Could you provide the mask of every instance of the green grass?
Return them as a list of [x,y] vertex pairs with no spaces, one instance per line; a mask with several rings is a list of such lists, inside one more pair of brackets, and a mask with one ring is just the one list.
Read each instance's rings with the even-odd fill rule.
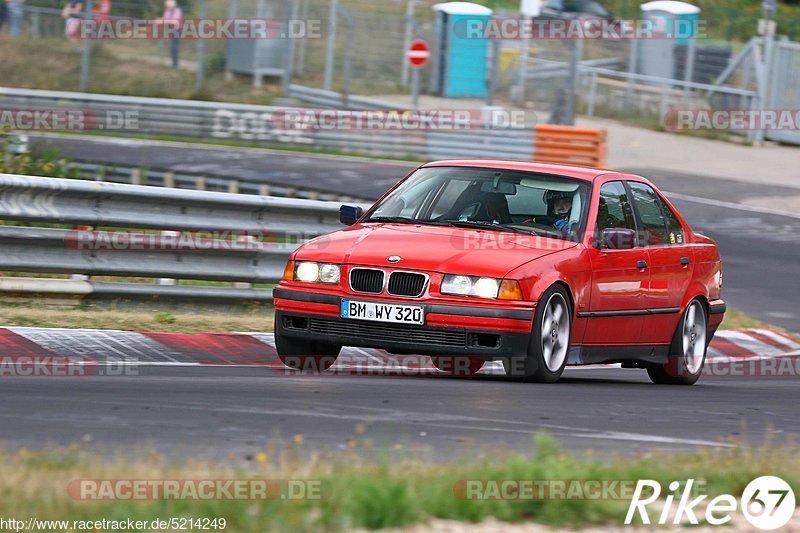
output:
[[106,308],[74,301],[48,305],[41,299],[20,303],[10,302],[8,297],[4,295],[4,301],[0,303],[0,324],[4,327],[72,328],[81,329],[101,329],[137,331],[175,332],[190,333],[231,331],[246,332],[268,332],[273,330],[273,309],[271,305],[243,304],[226,312],[205,310],[199,307],[182,306],[178,308],[156,302]]
[[[0,324],[5,327],[22,326],[32,327],[113,329],[143,331],[172,331],[188,333],[210,331],[245,331],[272,332],[272,306],[255,304],[238,311],[227,313],[195,310],[187,307],[168,307],[154,303],[150,306],[142,304],[133,309],[100,307],[79,303],[48,305],[47,300],[35,299],[18,303],[6,301],[0,304]],[[767,328],[782,330],[754,318],[736,309],[729,308],[720,329],[727,330]],[[40,275],[36,277],[63,278],[67,275]],[[221,282],[192,282],[197,285],[214,285]],[[131,278],[122,281],[143,283],[143,279]],[[92,278],[96,280],[120,281],[120,278]],[[799,340],[800,336],[795,333],[783,331]],[[189,283],[184,281],[181,285]]]
[[[269,105],[280,90],[280,84],[266,85],[259,88],[253,87],[251,78],[237,75],[226,81],[222,69],[208,69],[205,86],[201,94],[195,91],[195,73],[187,70],[180,70],[134,57],[118,58],[114,52],[119,42],[109,45],[97,45],[93,49],[90,86],[87,91],[98,93],[184,99],[197,99]],[[81,46],[56,38],[35,39],[22,37],[17,39],[4,41],[0,49],[0,79],[5,87],[68,91],[79,91],[80,85]],[[29,68],[34,61],[37,68]]]
[[[232,455],[226,463],[190,457],[175,462],[150,452],[97,454],[88,450],[84,444],[64,449],[36,452],[26,449],[0,453],[0,517],[19,516],[20,512],[40,518],[79,520],[125,518],[141,520],[172,516],[226,518],[228,532],[369,529],[400,527],[437,520],[478,522],[491,518],[504,522],[532,522],[560,527],[580,527],[592,525],[621,526],[629,503],[623,500],[581,500],[559,499],[518,501],[466,500],[454,494],[454,485],[461,480],[624,480],[653,479],[665,486],[673,480],[704,480],[708,495],[728,494],[738,496],[749,481],[764,474],[780,475],[796,490],[800,489],[800,455],[795,445],[753,447],[742,445],[684,453],[649,452],[633,457],[596,458],[590,455],[579,457],[565,452],[560,444],[546,435],[537,435],[531,454],[524,455],[495,453],[443,463],[430,463],[412,459],[391,462],[387,460],[369,461],[362,458],[373,451],[369,442],[359,437],[357,428],[350,450],[327,457],[304,450],[302,436],[295,436],[293,446],[277,449],[268,445],[248,460]],[[69,498],[65,489],[69,481],[78,479],[295,479],[316,481],[322,488],[322,499],[247,501],[218,500],[198,502],[183,500],[134,501],[82,501]]]

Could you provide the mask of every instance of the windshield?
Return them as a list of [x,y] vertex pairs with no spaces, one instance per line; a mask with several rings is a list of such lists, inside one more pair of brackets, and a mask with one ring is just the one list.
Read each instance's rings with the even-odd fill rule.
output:
[[589,189],[588,184],[578,180],[550,175],[518,171],[456,167],[429,167],[418,170],[369,211],[362,222],[416,223],[470,227],[480,227],[501,231],[533,233],[553,238],[574,240],[581,237],[584,226]]

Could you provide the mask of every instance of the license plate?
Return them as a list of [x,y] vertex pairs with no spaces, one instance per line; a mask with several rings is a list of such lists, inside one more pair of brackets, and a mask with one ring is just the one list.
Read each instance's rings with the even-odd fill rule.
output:
[[424,312],[422,306],[401,305],[384,303],[354,301],[347,299],[343,299],[341,305],[341,318],[366,320],[395,323],[416,324],[424,324]]

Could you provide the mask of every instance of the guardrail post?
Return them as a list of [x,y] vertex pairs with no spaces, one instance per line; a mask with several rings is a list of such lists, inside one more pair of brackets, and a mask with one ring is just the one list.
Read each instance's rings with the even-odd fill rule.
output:
[[163,180],[163,186],[170,188],[175,188],[176,182],[175,177],[175,173],[171,171],[164,173]]
[[142,185],[142,173],[140,168],[132,168],[130,174],[130,183],[133,185]]
[[[88,281],[90,276],[83,274],[70,274],[69,277],[70,280],[79,281]],[[76,231],[94,231],[94,226],[88,225],[73,225],[72,229]]]
[[[259,246],[258,239],[253,235],[240,235],[236,237],[237,244],[240,244],[247,248],[252,247],[252,249],[257,249]],[[244,282],[238,281],[233,283],[233,287],[239,289],[250,289],[253,285],[249,282]]]
[[228,184],[228,192],[233,193],[239,193],[240,191],[240,184],[238,180],[230,180]]
[[259,188],[259,195],[265,196],[269,196],[271,192],[271,186],[268,184],[261,184]]
[[205,191],[207,187],[206,186],[206,178],[203,176],[199,176],[201,177],[197,177],[195,187],[196,190]]
[[[177,285],[176,279],[170,278],[157,278],[157,284],[163,286],[173,286]],[[178,237],[182,234],[180,231],[168,230],[163,230],[159,233],[163,240],[164,237]]]

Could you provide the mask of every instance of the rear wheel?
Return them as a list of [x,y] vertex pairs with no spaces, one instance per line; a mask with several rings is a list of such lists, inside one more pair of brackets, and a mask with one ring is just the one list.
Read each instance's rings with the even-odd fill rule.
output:
[[282,363],[288,367],[306,372],[320,372],[329,369],[335,362],[341,350],[341,346],[327,343],[323,343],[285,337],[279,333],[276,326],[275,331],[275,345],[278,356]]
[[534,382],[553,383],[559,379],[565,367],[570,344],[572,313],[566,289],[559,285],[554,285],[547,290],[542,297],[535,313],[533,328],[527,354],[502,359],[506,374],[510,376],[521,377]]
[[707,314],[703,303],[698,300],[693,300],[687,307],[673,337],[668,360],[665,365],[652,365],[647,368],[650,379],[657,384],[668,384],[691,385],[697,382],[702,372],[707,352]]
[[439,370],[455,376],[472,376],[478,373],[484,364],[484,360],[478,357],[462,356],[430,356],[434,366]]

